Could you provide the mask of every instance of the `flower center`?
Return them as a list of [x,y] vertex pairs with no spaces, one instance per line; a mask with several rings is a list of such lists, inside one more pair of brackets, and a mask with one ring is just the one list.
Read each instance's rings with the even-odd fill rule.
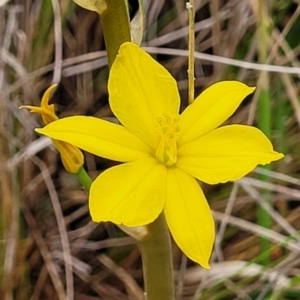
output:
[[164,113],[161,117],[157,118],[158,125],[159,131],[158,129],[159,137],[159,143],[155,155],[160,161],[169,166],[171,166],[177,162],[177,144],[179,140],[179,136],[180,126],[178,125],[179,121],[179,116],[172,117],[168,114]]

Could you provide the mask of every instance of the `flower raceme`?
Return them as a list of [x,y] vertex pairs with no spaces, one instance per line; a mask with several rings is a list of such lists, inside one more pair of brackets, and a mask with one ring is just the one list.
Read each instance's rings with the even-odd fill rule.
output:
[[274,151],[271,143],[261,131],[253,127],[244,125],[230,125],[218,127],[231,116],[246,96],[252,93],[256,89],[236,81],[224,81],[212,85],[196,98],[194,102],[179,115],[180,100],[176,82],[168,72],[144,51],[132,43],[124,43],[121,47],[110,72],[108,85],[110,106],[121,125],[92,117],[78,116],[65,118],[51,123],[42,129],[35,130],[54,139],[67,142],[96,155],[124,163],[102,172],[92,184],[89,199],[89,207],[92,218],[95,222],[108,221],[132,227],[150,224],[163,212],[172,235],[177,244],[188,257],[197,262],[205,268],[209,268],[209,260],[212,250],[215,236],[214,223],[210,209],[203,193],[196,179],[211,184],[237,180],[252,170],[259,164],[265,165],[284,156]]
[[[77,173],[82,166],[84,162],[84,158],[82,152],[76,147],[66,142],[52,139],[53,144],[59,152],[61,156],[62,162],[66,170],[71,173]],[[56,84],[54,84],[48,88],[44,94],[42,98],[40,107],[32,106],[22,106],[19,108],[26,108],[30,110],[30,112],[40,114],[45,125],[50,123],[59,119],[55,113],[54,105],[49,103],[50,96],[52,92],[56,87]]]

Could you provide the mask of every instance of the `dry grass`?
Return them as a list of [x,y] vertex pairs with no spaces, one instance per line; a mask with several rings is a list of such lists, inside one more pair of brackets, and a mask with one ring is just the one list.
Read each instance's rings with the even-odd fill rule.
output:
[[[47,139],[36,136],[33,129],[41,124],[40,118],[17,108],[22,104],[38,105],[42,94],[52,82],[58,82],[59,86],[52,100],[61,117],[75,114],[94,115],[98,117],[111,117],[106,88],[108,71],[100,22],[96,14],[86,11],[66,0],[24,1],[13,0],[0,8],[0,226],[0,300],[70,299],[90,300],[103,299],[143,299],[141,262],[136,243],[111,224],[95,224],[91,222],[87,206],[87,196],[74,177],[63,170],[58,155]],[[272,98],[272,135],[275,148],[287,154],[284,159],[272,165],[272,172],[259,168],[238,182],[204,187],[218,225],[218,229],[211,271],[205,271],[186,259],[174,245],[174,263],[177,271],[176,282],[177,299],[299,299],[300,237],[299,175],[300,165],[299,142],[300,108],[299,104],[300,44],[299,36],[300,6],[299,1],[271,0],[269,47],[267,65],[257,64],[258,37],[256,32],[258,19],[258,0],[231,0],[225,1],[203,0],[197,1],[196,26],[196,94],[213,82],[224,79],[237,79],[258,87],[257,92],[252,99],[247,99],[230,121],[247,124],[257,124],[257,98],[260,88],[260,73],[266,70],[270,72],[270,91]],[[187,14],[184,1],[168,0],[155,0],[146,5],[146,30],[143,46],[159,60],[177,79],[183,101],[183,109],[187,102]],[[269,190],[269,203],[264,206],[273,221],[273,227],[267,230],[256,223],[256,207],[265,197],[264,190]],[[85,153],[86,167],[92,177],[115,163]],[[263,236],[272,241],[272,263],[263,267],[258,239]],[[258,174],[267,172],[268,181],[260,180]]]

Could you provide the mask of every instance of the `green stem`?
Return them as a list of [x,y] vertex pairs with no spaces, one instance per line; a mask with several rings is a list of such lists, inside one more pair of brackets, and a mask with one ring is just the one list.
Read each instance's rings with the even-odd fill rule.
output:
[[[271,108],[269,86],[269,77],[267,72],[262,72],[260,78],[260,83],[261,91],[258,100],[258,126],[264,133],[270,139],[271,131]],[[258,54],[258,58],[260,63],[266,63],[268,55],[269,33],[268,34],[269,29],[268,22],[269,22],[268,15],[268,9],[266,1],[259,1],[260,5],[259,9],[258,34],[259,43]],[[258,222],[262,226],[270,229],[272,225],[272,220],[268,213],[259,205],[257,210],[257,214]],[[270,246],[271,246],[270,241],[264,238],[260,238],[260,244],[261,252],[265,254],[263,258],[262,263],[266,265],[270,263],[271,259]],[[269,191],[265,190],[263,193],[264,198],[266,198],[261,201],[268,201],[266,200],[270,195]],[[263,182],[268,180],[267,176],[263,175],[259,177]],[[270,166],[263,166],[267,169],[270,169]]]
[[195,40],[195,9],[194,4],[195,6],[195,0],[191,0],[187,2],[186,6],[188,10],[189,18],[189,46],[188,67],[188,103],[191,104],[194,100],[194,87],[195,75],[194,68],[195,60],[194,56]]
[[114,60],[118,52],[120,45],[125,42],[131,41],[130,32],[130,22],[126,4],[124,0],[110,0],[106,2],[107,4],[107,9],[100,15],[106,48],[107,52],[109,67],[111,67]]
[[169,231],[163,214],[161,214],[154,222],[148,225],[148,236],[143,241],[139,242],[140,250],[141,250],[144,276],[144,282],[146,293],[146,300],[173,300],[174,298],[173,264],[172,260],[171,241]]
[[89,192],[92,182],[92,180],[89,176],[86,171],[82,166],[77,173],[76,175],[79,181],[82,185],[86,191],[87,192]]

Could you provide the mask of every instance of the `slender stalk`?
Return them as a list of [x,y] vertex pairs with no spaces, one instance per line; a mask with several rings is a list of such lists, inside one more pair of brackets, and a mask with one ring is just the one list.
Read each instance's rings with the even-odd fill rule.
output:
[[161,214],[154,222],[148,225],[148,235],[144,240],[139,242],[139,246],[141,251],[142,257],[144,277],[144,282],[146,293],[146,300],[174,300],[173,268],[170,234],[163,214]]
[[[270,102],[269,81],[269,77],[267,72],[262,72],[260,78],[260,85],[261,91],[258,100],[258,126],[265,134],[269,139],[271,134],[271,106]],[[268,55],[269,34],[268,32],[269,28],[268,23],[268,10],[266,1],[259,1],[258,40],[258,56],[259,62],[263,64],[266,63]],[[257,212],[258,223],[264,227],[270,229],[272,225],[272,220],[268,213],[259,204]],[[270,248],[271,245],[269,240],[261,238],[260,243],[261,252],[265,254],[261,262],[266,265],[271,261],[271,257]],[[267,201],[267,199],[271,194],[267,191],[263,191],[264,199],[261,201]],[[262,174],[259,178],[263,181],[267,181],[268,177]],[[270,165],[264,166],[266,169],[270,169]]]
[[194,100],[194,79],[195,81],[194,72],[194,60],[195,62],[194,54],[195,34],[194,23],[195,15],[194,0],[190,0],[190,1],[186,3],[186,8],[188,9],[189,19],[189,47],[188,68],[188,103],[191,104]]
[[79,181],[82,185],[84,188],[86,192],[89,192],[92,182],[92,180],[89,176],[85,169],[82,166],[77,173],[76,175]]
[[124,0],[115,0],[113,1],[107,1],[107,9],[100,15],[106,47],[108,59],[109,66],[111,67],[114,60],[118,52],[119,48],[122,43],[127,42],[131,40],[130,33],[130,26],[128,13],[126,5]]

